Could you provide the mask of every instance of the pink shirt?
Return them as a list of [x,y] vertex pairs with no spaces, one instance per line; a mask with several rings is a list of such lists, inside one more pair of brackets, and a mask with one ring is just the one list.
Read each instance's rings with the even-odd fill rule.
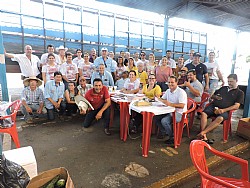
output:
[[157,66],[155,70],[156,80],[158,82],[168,82],[168,80],[169,76],[173,75],[172,74],[172,70],[171,67],[167,66],[163,69],[162,68],[161,70],[162,66]]

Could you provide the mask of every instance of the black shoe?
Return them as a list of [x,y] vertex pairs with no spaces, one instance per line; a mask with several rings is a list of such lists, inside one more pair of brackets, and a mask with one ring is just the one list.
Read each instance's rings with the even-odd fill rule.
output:
[[174,144],[174,138],[169,138],[168,140],[164,141],[165,144],[172,145]]
[[105,134],[109,136],[111,135],[111,134],[108,128],[105,128],[104,131]]
[[164,139],[164,135],[162,134],[158,134],[157,137],[157,139]]

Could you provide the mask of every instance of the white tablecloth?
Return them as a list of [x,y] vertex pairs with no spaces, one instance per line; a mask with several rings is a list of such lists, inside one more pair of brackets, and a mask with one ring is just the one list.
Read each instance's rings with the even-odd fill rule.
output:
[[170,113],[175,111],[175,108],[173,107],[161,105],[163,104],[160,102],[154,102],[153,101],[152,106],[135,106],[133,102],[132,102],[129,107],[130,110],[133,110],[139,113],[144,112],[151,112],[155,114],[156,115],[160,115]]

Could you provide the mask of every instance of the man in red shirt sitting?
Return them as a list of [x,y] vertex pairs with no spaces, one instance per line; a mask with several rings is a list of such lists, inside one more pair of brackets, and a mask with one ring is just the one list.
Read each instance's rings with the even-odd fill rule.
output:
[[93,88],[86,92],[85,97],[90,103],[93,106],[94,110],[89,111],[86,115],[83,125],[83,127],[82,129],[86,132],[90,132],[90,130],[89,128],[91,124],[94,119],[98,120],[102,118],[104,118],[105,123],[104,126],[104,131],[106,135],[111,135],[110,130],[109,132],[110,114],[110,108],[111,102],[109,93],[107,87],[103,85],[103,83],[101,79],[99,78],[95,78],[93,82]]

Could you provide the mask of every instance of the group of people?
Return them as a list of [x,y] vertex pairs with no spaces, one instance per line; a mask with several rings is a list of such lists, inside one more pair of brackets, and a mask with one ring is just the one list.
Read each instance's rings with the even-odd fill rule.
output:
[[[54,111],[58,111],[59,117],[63,118],[64,113],[74,116],[78,111],[82,114],[86,114],[82,129],[87,132],[90,131],[90,126],[93,119],[105,118],[104,129],[105,135],[110,135],[109,127],[110,117],[109,118],[111,101],[107,86],[115,86],[122,92],[128,94],[142,93],[151,99],[157,99],[168,105],[176,108],[176,121],[180,122],[182,115],[187,109],[187,97],[192,98],[197,102],[201,102],[201,96],[204,91],[209,92],[213,101],[201,114],[201,132],[198,136],[205,141],[209,140],[206,135],[210,131],[215,128],[224,120],[228,118],[228,111],[239,108],[244,99],[244,94],[237,86],[237,75],[233,74],[228,76],[228,86],[224,86],[224,81],[218,64],[215,60],[215,53],[210,51],[208,61],[209,62],[201,63],[200,58],[201,56],[199,52],[190,51],[190,58],[184,62],[183,56],[179,57],[177,64],[172,58],[172,52],[167,50],[166,55],[157,63],[153,53],[149,54],[149,60],[146,60],[146,52],[135,52],[132,58],[129,52],[121,51],[116,62],[113,52],[108,52],[108,48],[101,48],[101,57],[97,57],[95,49],[92,49],[90,55],[86,52],[82,55],[81,49],[76,50],[77,57],[73,59],[73,54],[67,51],[68,49],[63,46],[55,49],[60,53],[55,55],[53,45],[47,45],[48,53],[43,54],[40,61],[38,57],[32,54],[32,47],[28,44],[25,48],[25,54],[12,54],[5,52],[6,56],[19,63],[23,78],[25,87],[22,94],[22,111],[28,123],[32,122],[32,116],[34,111],[38,114],[42,114],[46,108],[48,120],[54,120]],[[167,144],[173,144],[172,118],[171,114],[167,114],[155,117],[156,124],[160,129],[158,138],[163,138],[168,135]],[[78,107],[76,99],[78,95],[82,96],[87,104],[94,109],[90,111]],[[217,116],[214,122],[208,126],[206,119],[211,116]],[[44,93],[39,87],[43,82],[38,78],[42,78],[44,82]],[[218,90],[218,85],[220,79],[223,87]]]

